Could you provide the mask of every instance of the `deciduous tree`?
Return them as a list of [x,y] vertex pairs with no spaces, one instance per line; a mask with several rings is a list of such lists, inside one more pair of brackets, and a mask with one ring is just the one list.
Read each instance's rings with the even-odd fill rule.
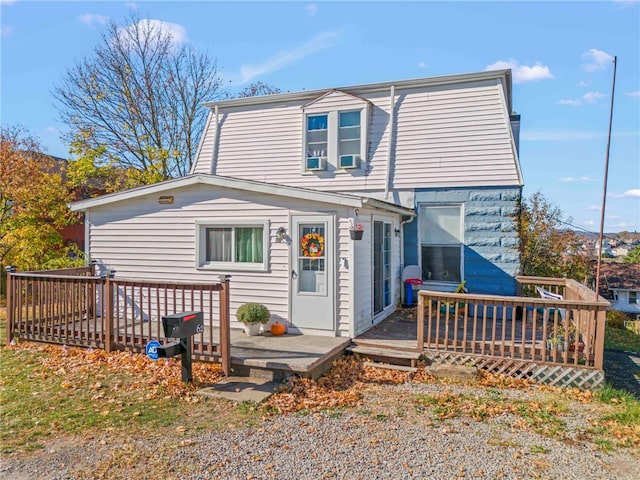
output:
[[554,277],[565,277],[584,282],[589,272],[589,259],[574,231],[568,229],[564,226],[570,219],[565,222],[560,208],[551,204],[542,193],[538,192],[521,202],[519,215],[518,230],[519,235],[522,271],[524,275]]
[[64,226],[73,223],[78,218],[68,210],[67,203],[71,198],[69,191],[63,183],[62,174],[65,165],[42,153],[42,149],[37,140],[21,127],[3,127],[0,132],[0,263],[3,267],[9,264],[15,265],[21,270],[46,268],[49,262],[66,257],[66,253],[59,230]]
[[282,91],[277,87],[259,81],[255,82],[244,88],[237,94],[238,98],[252,97],[256,96],[276,94],[282,93]]
[[126,170],[135,169],[145,181],[163,180],[187,174],[192,166],[207,114],[201,103],[206,100],[214,100],[220,93],[221,80],[215,60],[182,43],[171,32],[171,25],[155,20],[133,17],[121,24],[113,22],[107,27],[92,57],[86,58],[67,71],[66,77],[54,92],[61,119],[71,127],[68,137],[69,141],[84,143],[84,150],[101,151],[100,162]]
[[640,263],[640,245],[637,245],[623,258],[623,262],[626,263]]

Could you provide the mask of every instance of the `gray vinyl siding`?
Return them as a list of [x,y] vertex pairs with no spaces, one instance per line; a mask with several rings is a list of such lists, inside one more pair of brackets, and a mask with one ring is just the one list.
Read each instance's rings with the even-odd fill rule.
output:
[[[289,321],[289,249],[297,246],[295,238],[291,246],[273,240],[279,226],[285,226],[289,232],[290,215],[335,211],[345,222],[350,212],[346,208],[327,204],[323,205],[301,199],[297,200],[232,190],[214,189],[208,186],[197,185],[167,192],[175,197],[174,205],[158,205],[156,195],[118,202],[109,205],[92,208],[87,216],[89,227],[89,250],[91,259],[96,260],[105,268],[114,269],[118,278],[166,281],[216,282],[220,274],[231,273],[231,319],[235,323],[235,311],[238,306],[248,301],[264,303],[270,310],[274,320]],[[248,218],[258,220],[269,219],[269,267],[267,272],[226,271],[200,270],[196,268],[196,220]],[[339,269],[337,279],[338,293],[336,301],[337,320],[337,335],[348,336],[350,318],[347,314],[352,294],[342,286],[349,284],[350,271]],[[337,239],[336,260],[349,257],[350,244],[347,232],[341,229]]]
[[397,102],[396,158],[392,188],[426,188],[431,187],[518,184],[518,177],[511,142],[510,122],[502,105],[502,87],[489,81],[471,86],[453,89],[435,88],[429,91],[414,90],[403,92],[404,98]]
[[[519,179],[504,91],[498,80],[493,79],[446,86],[433,86],[395,90],[395,120],[390,189],[404,189],[455,186],[519,185]],[[214,174],[331,191],[371,192],[385,190],[389,149],[390,95],[387,90],[362,96],[370,103],[367,158],[363,168],[347,172],[302,173],[304,112],[317,113],[334,109],[363,108],[364,100],[339,92],[333,92],[304,107],[303,101],[239,106],[220,107],[219,123],[220,135]],[[215,122],[211,120],[194,171],[209,172],[212,168]]]

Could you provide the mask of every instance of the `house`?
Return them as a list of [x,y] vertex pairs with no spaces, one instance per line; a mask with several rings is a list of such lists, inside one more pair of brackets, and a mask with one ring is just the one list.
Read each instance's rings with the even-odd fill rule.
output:
[[[417,265],[427,289],[454,290],[463,280],[471,292],[514,295],[519,264],[516,216],[523,183],[518,158],[519,115],[512,115],[511,71],[503,70],[217,101],[206,104],[210,111],[192,171],[187,177],[71,204],[74,211],[86,211],[87,255],[124,277],[195,281],[232,274],[232,312],[241,304],[252,300],[266,304],[277,320],[287,322],[292,332],[355,337],[390,315],[401,301],[403,267]],[[350,231],[357,224],[363,231],[362,240],[352,240]]]
[[611,309],[621,311],[636,319],[640,319],[640,264],[624,263],[603,263],[601,266],[599,290],[599,294],[611,302]]

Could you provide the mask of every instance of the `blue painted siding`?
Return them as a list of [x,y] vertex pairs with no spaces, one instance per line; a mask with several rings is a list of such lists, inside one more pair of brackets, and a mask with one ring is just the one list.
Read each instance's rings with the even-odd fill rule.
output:
[[[516,222],[517,201],[521,198],[521,187],[487,187],[483,188],[422,189],[415,190],[415,211],[420,203],[456,203],[463,204],[464,218],[464,278],[467,282],[466,286],[470,292],[487,294],[508,295],[516,295],[516,284],[515,277],[519,272],[520,268]],[[404,265],[419,264],[418,231],[419,220],[417,219],[404,227]]]

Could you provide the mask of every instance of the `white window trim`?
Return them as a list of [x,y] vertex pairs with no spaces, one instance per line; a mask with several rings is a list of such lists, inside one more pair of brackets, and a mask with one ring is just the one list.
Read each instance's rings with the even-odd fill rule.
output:
[[[229,271],[255,271],[264,272],[268,271],[270,229],[269,220],[254,218],[239,219],[219,218],[213,218],[209,219],[197,219],[195,223],[196,227],[195,264],[196,269],[200,270]],[[206,232],[207,228],[231,227],[248,227],[246,226],[263,227],[263,262],[259,263],[227,262],[206,262]]]
[[[306,175],[319,173],[329,171],[343,174],[362,171],[366,166],[368,159],[368,151],[369,103],[360,108],[347,108],[332,110],[313,112],[304,112],[302,120],[303,124],[302,154],[301,173]],[[348,169],[344,169],[338,168],[339,118],[339,113],[355,112],[360,110],[360,160],[358,168]],[[307,120],[309,116],[317,116],[319,115],[327,115],[327,155],[324,170],[306,170],[307,146]]]
[[422,219],[420,213],[421,208],[426,207],[459,207],[460,209],[460,265],[460,282],[454,281],[449,281],[422,279],[424,284],[446,287],[452,285],[458,285],[465,280],[465,272],[464,268],[465,262],[464,252],[465,254],[464,222],[465,214],[464,207],[464,203],[436,203],[422,202],[417,204],[418,220],[418,242],[417,246],[418,250],[418,264],[421,270],[422,268],[422,247],[423,243],[421,238],[422,226]]

